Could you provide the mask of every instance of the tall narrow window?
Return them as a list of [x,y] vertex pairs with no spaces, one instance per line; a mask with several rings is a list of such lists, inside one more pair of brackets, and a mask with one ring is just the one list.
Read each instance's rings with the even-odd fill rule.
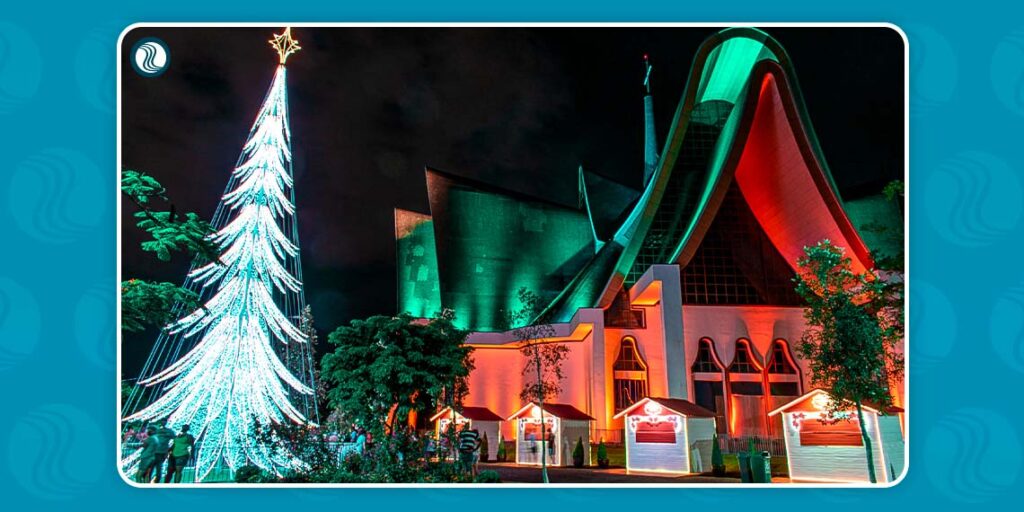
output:
[[737,340],[735,355],[733,360],[728,370],[731,373],[736,373],[753,374],[761,372],[761,368],[754,357],[751,351],[750,342],[744,339]]
[[724,368],[716,354],[712,340],[708,338],[703,338],[699,341],[697,355],[691,367],[691,373],[693,377],[694,397],[695,403],[715,413],[716,417],[716,425],[719,433],[727,433],[727,423],[725,417],[726,409],[723,376]]
[[706,338],[702,338],[699,343],[697,356],[691,368],[692,373],[720,373],[723,369],[714,352],[711,339]]
[[776,340],[773,344],[771,358],[768,367],[768,373],[775,374],[797,374],[797,371],[788,353],[786,342],[782,340]]
[[647,378],[647,367],[636,348],[635,338],[627,336],[622,339],[618,357],[613,366],[614,381],[615,411],[617,412],[622,410],[648,395]]

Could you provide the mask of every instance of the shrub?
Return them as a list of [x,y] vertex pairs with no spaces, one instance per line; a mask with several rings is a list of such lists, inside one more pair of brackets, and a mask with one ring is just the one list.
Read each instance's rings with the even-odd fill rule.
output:
[[480,446],[480,460],[483,462],[487,462],[489,457],[489,445],[488,438],[486,432],[483,435]]
[[496,457],[499,462],[505,462],[507,458],[507,451],[505,443],[500,432],[499,431],[498,446]]
[[713,436],[712,455],[712,472],[714,476],[721,477],[725,475],[725,465],[722,453],[719,444],[719,440],[716,432]]
[[580,436],[572,453],[573,463],[574,467],[578,468],[583,466],[584,462],[584,454],[582,440]]
[[259,483],[262,479],[262,470],[258,467],[254,465],[245,465],[238,468],[235,473],[235,483]]
[[500,483],[501,481],[500,475],[494,470],[484,470],[477,475],[474,480],[475,483]]
[[607,468],[609,465],[609,461],[606,447],[602,437],[599,443],[597,450],[597,458],[598,466],[602,468]]

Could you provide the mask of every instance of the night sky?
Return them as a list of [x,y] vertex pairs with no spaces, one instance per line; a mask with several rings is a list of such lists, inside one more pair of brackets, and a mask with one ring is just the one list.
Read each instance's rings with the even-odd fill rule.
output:
[[[327,28],[295,28],[292,33],[304,49],[290,58],[288,80],[297,207],[306,294],[322,337],[348,319],[395,312],[393,208],[428,212],[423,171],[425,165],[572,206],[576,205],[576,166],[635,188],[641,184],[643,155],[642,54],[648,53],[655,68],[652,81],[659,141],[662,145],[697,48],[713,28]],[[122,52],[122,165],[147,172],[163,182],[177,208],[211,218],[275,69],[278,58],[266,42],[275,28],[136,29],[125,36]],[[903,41],[897,33],[885,28],[767,29],[790,53],[819,140],[844,200],[879,192],[888,181],[903,177]],[[122,276],[181,282],[190,262],[183,254],[166,264],[138,248],[145,235],[134,226],[132,205],[123,205]],[[126,56],[134,41],[147,36],[160,37],[170,47],[171,65],[159,78],[144,78],[133,73]],[[124,337],[124,376],[136,376],[155,338],[155,331]]]

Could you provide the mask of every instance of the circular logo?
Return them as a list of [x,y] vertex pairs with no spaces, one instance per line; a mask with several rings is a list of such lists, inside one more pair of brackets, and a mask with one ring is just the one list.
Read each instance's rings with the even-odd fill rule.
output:
[[130,56],[130,60],[133,68],[139,75],[146,77],[157,77],[164,73],[169,65],[170,61],[170,53],[166,43],[159,39],[152,37],[148,37],[138,41],[133,45]]
[[645,413],[650,416],[659,416],[663,413],[663,409],[661,405],[653,401],[649,401],[644,407]]

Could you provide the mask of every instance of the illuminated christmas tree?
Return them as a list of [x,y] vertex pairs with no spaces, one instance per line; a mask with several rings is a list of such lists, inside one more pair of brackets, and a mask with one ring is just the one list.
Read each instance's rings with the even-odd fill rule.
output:
[[296,325],[304,304],[296,229],[286,84],[286,59],[300,48],[287,29],[270,41],[280,58],[274,79],[253,125],[213,221],[216,231],[212,238],[219,250],[218,261],[193,265],[185,285],[200,294],[204,305],[193,311],[180,311],[184,315],[164,329],[139,382],[145,390],[124,404],[125,421],[164,422],[175,431],[187,423],[196,437],[194,456],[196,481],[204,479],[214,468],[226,466],[233,470],[249,463],[278,474],[303,464],[295,455],[278,446],[261,443],[257,426],[286,422],[307,423],[314,411],[312,360],[305,333]]

